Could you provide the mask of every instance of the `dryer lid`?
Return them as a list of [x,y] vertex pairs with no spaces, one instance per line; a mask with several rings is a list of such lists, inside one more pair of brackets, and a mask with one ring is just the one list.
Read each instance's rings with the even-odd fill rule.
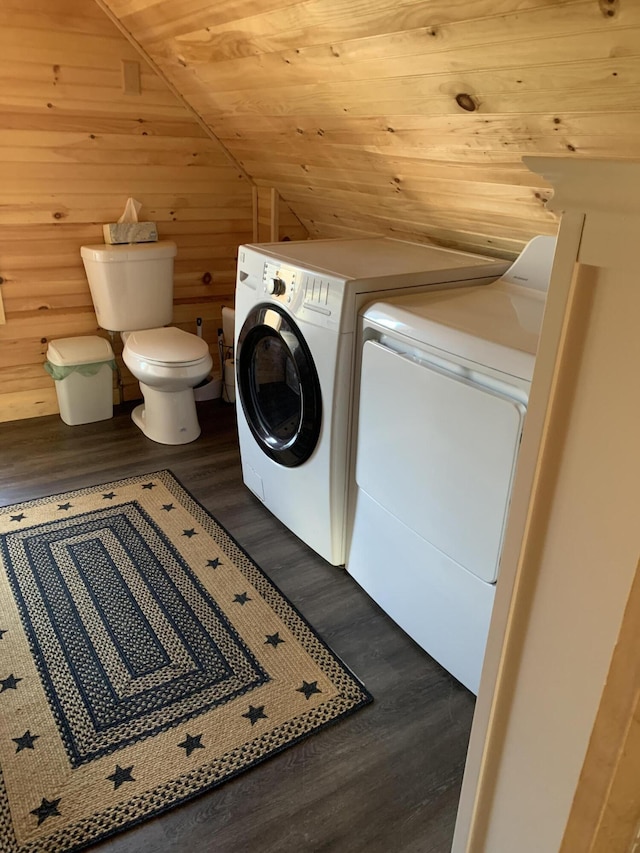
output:
[[206,356],[209,351],[208,344],[202,338],[175,327],[164,327],[163,328],[135,331],[131,332],[127,335],[125,345],[129,352],[147,361],[162,364],[189,364],[200,360]]
[[[394,336],[416,343],[434,347],[447,353],[531,382],[544,306],[544,293],[500,282],[483,286],[467,287],[392,299],[371,305],[363,315],[365,324],[374,323]],[[527,329],[522,324],[520,318],[525,312],[528,318]],[[518,311],[514,304],[514,299],[521,301]],[[523,310],[526,301],[528,310]]]
[[537,237],[529,242],[520,256],[500,279],[488,285],[456,288],[394,298],[371,305],[364,313],[365,323],[369,321],[397,335],[441,349],[448,353],[528,381],[532,378],[535,357],[538,345],[555,246],[555,238]]

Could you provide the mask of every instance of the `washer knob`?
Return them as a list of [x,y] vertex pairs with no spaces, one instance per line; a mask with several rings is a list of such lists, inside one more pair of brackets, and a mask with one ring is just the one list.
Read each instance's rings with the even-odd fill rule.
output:
[[278,278],[273,278],[268,281],[266,287],[268,293],[277,296],[282,294],[285,292],[286,288],[285,282]]

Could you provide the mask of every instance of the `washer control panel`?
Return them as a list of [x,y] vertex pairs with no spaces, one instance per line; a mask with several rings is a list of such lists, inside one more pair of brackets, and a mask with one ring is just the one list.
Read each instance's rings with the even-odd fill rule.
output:
[[262,285],[264,294],[284,305],[296,316],[318,325],[332,327],[339,322],[340,309],[344,282],[335,279],[329,276],[310,272],[273,261],[265,261],[263,265]]
[[265,292],[270,295],[279,297],[283,297],[283,302],[292,303],[296,288],[296,270],[282,266],[276,263],[265,262],[263,273],[263,284]]

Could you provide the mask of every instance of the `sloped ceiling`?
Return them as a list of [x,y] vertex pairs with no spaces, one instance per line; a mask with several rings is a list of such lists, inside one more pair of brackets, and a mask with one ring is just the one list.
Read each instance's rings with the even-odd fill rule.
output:
[[275,187],[314,237],[368,232],[424,240],[512,257],[536,233],[556,233],[557,219],[543,207],[549,190],[520,163],[523,153],[640,158],[640,4],[634,0],[288,0],[97,0],[151,59],[257,185]]

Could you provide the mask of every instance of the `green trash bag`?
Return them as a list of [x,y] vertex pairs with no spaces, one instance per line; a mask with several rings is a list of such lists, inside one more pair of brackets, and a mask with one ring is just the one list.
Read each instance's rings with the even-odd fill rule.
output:
[[54,364],[49,361],[44,362],[44,369],[51,375],[54,380],[59,381],[65,378],[74,372],[78,372],[82,375],[87,376],[93,376],[97,374],[105,364],[115,371],[116,367],[115,358],[111,360],[81,364],[63,366]]

